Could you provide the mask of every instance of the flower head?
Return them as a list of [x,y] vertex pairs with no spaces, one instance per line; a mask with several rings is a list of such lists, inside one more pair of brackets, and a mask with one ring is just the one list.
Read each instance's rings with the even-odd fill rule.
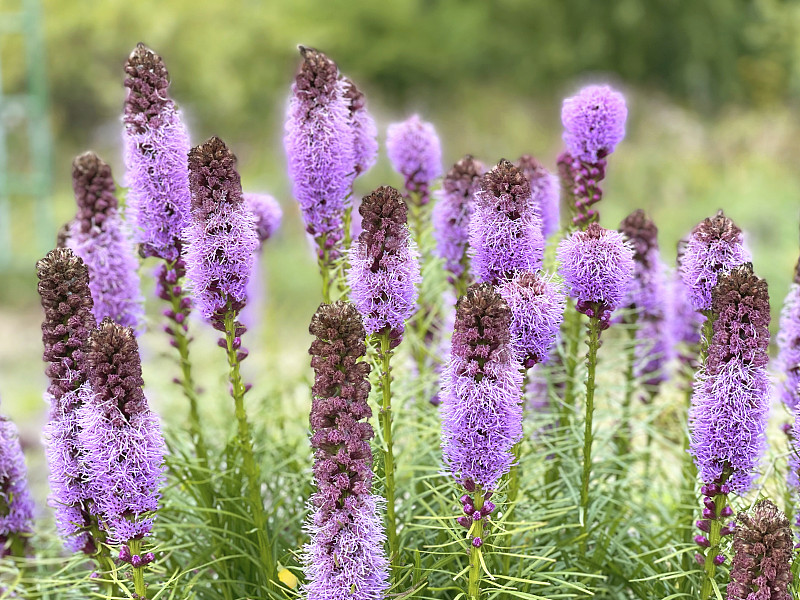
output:
[[546,238],[558,231],[560,218],[560,184],[557,175],[551,173],[534,157],[526,154],[519,158],[516,165],[523,173],[530,183],[534,205],[542,220],[543,234]]
[[724,478],[728,481],[732,490],[742,495],[750,488],[761,455],[765,446],[765,431],[769,405],[770,386],[766,368],[768,357],[770,311],[767,283],[753,274],[751,265],[747,264],[720,275],[713,291],[711,310],[718,316],[714,323],[706,363],[696,378],[689,416],[691,435],[691,449],[702,480],[708,483]]
[[351,266],[347,274],[348,283],[351,289],[351,299],[363,316],[367,333],[371,334],[388,330],[394,345],[398,344],[404,331],[405,321],[411,317],[415,309],[418,292],[417,287],[421,279],[417,253],[407,226],[407,208],[404,200],[397,190],[385,185],[363,199],[359,209],[362,219],[363,231],[353,246],[350,257]]
[[343,218],[355,173],[356,158],[355,141],[351,116],[351,100],[346,98],[347,86],[340,78],[337,65],[322,52],[301,46],[300,50],[303,60],[293,85],[286,118],[284,143],[294,195],[300,205],[307,232],[320,242],[323,235],[328,249],[335,247],[343,236]]
[[469,241],[473,273],[478,281],[494,283],[511,277],[518,272],[535,272],[541,267],[545,243],[542,231],[542,224],[533,204],[530,185],[522,171],[503,158],[494,168],[483,176],[479,190],[475,194],[475,206],[469,228]]
[[158,509],[159,487],[163,480],[164,442],[160,432],[158,417],[150,411],[142,389],[143,383],[138,346],[133,331],[106,319],[90,334],[87,356],[87,366],[91,391],[77,414],[79,428],[78,441],[84,452],[90,495],[112,540],[122,543],[148,535],[152,526],[152,514]]
[[353,81],[346,77],[342,79],[344,86],[344,97],[348,104],[351,126],[354,139],[354,150],[355,174],[360,175],[367,171],[375,164],[378,152],[377,129],[374,119],[367,110],[365,96],[356,86]]
[[512,447],[522,437],[521,384],[520,365],[514,355],[511,344],[511,311],[502,296],[489,283],[471,285],[466,295],[458,301],[451,350],[451,356],[444,382],[442,405],[442,445],[445,463],[456,480],[468,487],[479,486],[485,491],[494,490],[501,477],[510,470],[513,463]]
[[781,314],[777,338],[778,354],[777,359],[778,367],[785,379],[779,383],[779,391],[781,399],[791,412],[795,413],[800,401],[800,262],[798,260],[793,281],[785,298]]
[[24,455],[20,443],[16,426],[4,416],[0,416],[0,558],[11,552],[11,545],[16,539],[25,542],[25,538],[32,532],[32,526],[34,503],[29,493]]
[[379,600],[388,587],[388,561],[383,551],[385,537],[381,524],[379,499],[371,494],[372,468],[372,452],[369,440],[375,435],[369,420],[371,410],[367,401],[370,388],[368,380],[369,364],[363,360],[366,353],[365,332],[359,312],[348,302],[321,305],[312,319],[309,331],[314,337],[309,351],[314,375],[310,421],[312,431],[311,444],[314,451],[314,479],[317,489],[310,500],[311,512],[306,528],[312,538],[304,549],[304,568],[308,582],[305,589],[308,599],[352,598],[356,600]]
[[697,311],[708,311],[711,307],[711,295],[719,274],[750,261],[750,253],[744,248],[742,230],[720,210],[713,218],[707,218],[694,227],[686,242],[682,247],[679,256],[679,269],[684,283],[689,290],[691,303]]
[[189,155],[190,183],[192,194],[192,222],[185,236],[189,244],[185,254],[187,274],[192,284],[192,290],[202,315],[218,329],[224,330],[224,317],[230,311],[238,313],[246,303],[246,286],[252,270],[254,258],[259,242],[255,227],[255,219],[243,200],[240,178],[235,166],[236,158],[221,139],[215,137],[192,149]]
[[504,281],[498,286],[498,291],[509,306],[512,314],[511,331],[513,344],[518,355],[522,361],[524,367],[529,368],[535,364],[547,362],[551,350],[558,339],[566,302],[565,296],[561,286],[548,277],[533,273],[519,273],[509,280]]
[[466,155],[453,166],[444,177],[442,192],[432,211],[433,230],[437,253],[445,262],[445,267],[456,277],[460,277],[468,268],[467,251],[470,219],[473,212],[474,195],[480,184],[481,178],[485,171],[484,166],[470,155]]
[[144,318],[143,301],[139,288],[138,263],[134,257],[132,244],[119,213],[114,183],[110,167],[93,152],[87,152],[77,157],[73,162],[73,186],[78,209],[77,216],[69,228],[69,234],[65,243],[85,262],[89,272],[89,283],[93,301],[93,312],[98,322],[107,316],[123,325],[139,328]]
[[757,599],[782,600],[789,600],[793,597],[788,590],[792,579],[791,567],[793,558],[792,532],[789,522],[781,510],[769,499],[762,499],[755,506],[751,513],[740,513],[737,518],[739,525],[735,531],[733,545],[734,556],[730,574],[731,580],[727,588],[727,597],[731,600],[753,600]]
[[577,231],[560,242],[557,252],[557,257],[560,264],[559,271],[568,287],[571,296],[576,298],[578,310],[590,316],[597,317],[607,323],[611,312],[622,305],[634,271],[633,250],[621,233],[603,228],[596,223],[592,223],[583,231]]
[[418,115],[414,114],[405,121],[391,124],[387,129],[386,148],[388,156],[395,170],[405,177],[405,187],[408,191],[420,195],[420,204],[427,204],[430,187],[433,180],[440,176],[442,172],[441,159],[441,148],[439,138],[434,127],[431,123],[422,121]]
[[256,232],[260,243],[259,248],[263,248],[264,243],[273,236],[281,225],[283,213],[280,205],[276,199],[268,194],[244,193],[243,198],[248,209],[255,217]]
[[129,221],[134,224],[134,236],[144,256],[157,256],[169,262],[177,261],[181,255],[182,233],[190,218],[190,199],[188,179],[187,160],[190,145],[188,135],[180,113],[168,93],[169,75],[161,57],[141,43],[132,52],[125,64],[127,94],[124,110],[124,156],[126,168],[125,184],[129,188],[126,199]]
[[577,95],[564,99],[561,117],[564,128],[563,139],[569,152],[573,157],[585,162],[594,162],[612,153],[617,145],[625,137],[625,124],[627,117],[627,109],[624,96],[607,85],[594,85],[583,88]]

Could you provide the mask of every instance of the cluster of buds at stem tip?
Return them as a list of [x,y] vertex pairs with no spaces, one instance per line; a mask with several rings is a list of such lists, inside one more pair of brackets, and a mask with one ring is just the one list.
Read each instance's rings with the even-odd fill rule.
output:
[[607,161],[602,157],[591,163],[582,161],[572,156],[568,152],[564,152],[557,158],[557,166],[560,177],[568,195],[573,201],[569,208],[573,211],[572,224],[580,228],[585,228],[589,223],[596,222],[599,218],[599,213],[591,207],[602,199],[602,190],[599,184],[605,177]]
[[180,329],[184,334],[188,332],[188,319],[192,306],[191,296],[185,295],[182,280],[185,274],[185,263],[183,258],[178,258],[174,263],[164,263],[158,266],[156,272],[156,289],[158,297],[166,301],[171,302],[175,299],[179,298],[177,309],[173,308],[164,309],[163,314],[170,322],[162,328],[170,337],[170,344],[175,347],[177,343],[175,336]]
[[484,502],[481,508],[477,509],[472,498],[469,494],[465,494],[460,497],[460,500],[464,514],[456,519],[457,523],[468,530],[473,523],[482,520],[488,521],[489,517],[496,508],[495,504],[488,499],[492,497],[492,492],[488,492],[484,494]]
[[[248,350],[242,346],[241,336],[246,332],[247,328],[240,323],[235,323],[234,337],[231,344],[232,350],[236,351],[236,359],[239,363],[249,356]],[[220,337],[217,342],[220,347],[226,350],[228,349],[227,339],[224,337]],[[251,384],[246,384],[246,391],[250,389]]]
[[[710,548],[711,543],[706,534],[710,533],[712,521],[717,521],[729,518],[733,515],[733,509],[726,503],[717,516],[716,500],[717,496],[727,496],[731,490],[729,484],[723,483],[721,478],[718,482],[704,485],[701,489],[704,507],[702,513],[703,518],[695,523],[697,528],[702,532],[694,537],[695,543],[702,548]],[[735,530],[735,522],[731,522],[721,527],[720,532],[721,537],[733,534]],[[713,558],[716,565],[722,565],[725,561],[725,557],[721,554]],[[701,565],[705,564],[705,558],[703,554],[697,553],[694,558]]]
[[119,553],[119,560],[123,563],[129,564],[135,568],[143,567],[151,563],[155,560],[155,555],[151,552],[142,555],[136,554],[132,554],[128,546],[121,546]]

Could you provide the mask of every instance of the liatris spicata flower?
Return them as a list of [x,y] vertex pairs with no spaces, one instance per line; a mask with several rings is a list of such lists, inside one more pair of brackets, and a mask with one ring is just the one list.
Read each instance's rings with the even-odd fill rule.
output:
[[128,234],[119,212],[114,183],[110,167],[93,152],[87,152],[77,157],[73,162],[73,186],[78,209],[76,218],[70,225],[66,244],[82,259],[88,268],[93,302],[93,311],[97,322],[108,317],[121,324],[137,329],[141,326],[144,314],[142,297],[139,290],[138,266]]
[[779,330],[777,338],[778,352],[777,360],[779,370],[785,378],[779,385],[779,391],[781,399],[793,415],[800,404],[800,352],[800,261],[798,261],[795,271],[793,281],[785,298],[780,318]]
[[368,420],[372,413],[367,401],[370,388],[368,377],[370,366],[363,360],[366,353],[365,332],[359,313],[350,303],[322,304],[312,319],[309,331],[314,337],[310,350],[315,377],[310,422],[312,431],[311,444],[314,449],[314,479],[317,490],[310,499],[311,512],[306,528],[312,539],[304,548],[304,568],[307,578],[305,593],[309,600],[330,600],[344,598],[355,600],[376,600],[383,598],[388,586],[388,561],[383,551],[384,537],[380,515],[381,499],[371,494],[372,468],[372,453],[369,440],[375,435]]
[[547,362],[551,351],[558,339],[566,303],[566,299],[561,286],[548,277],[533,273],[517,273],[512,279],[503,281],[498,287],[498,291],[507,303],[512,313],[511,329],[513,346],[524,367],[529,369],[538,363]]
[[516,165],[523,173],[530,183],[534,205],[542,220],[543,236],[547,238],[560,229],[560,187],[558,176],[549,172],[535,157],[526,154],[519,158]]
[[[323,268],[329,268],[327,261],[336,257],[338,245],[343,236],[343,219],[357,164],[354,132],[351,117],[351,102],[346,96],[348,86],[340,79],[337,65],[321,51],[300,46],[303,62],[293,85],[286,118],[284,143],[294,195],[299,203],[308,233],[315,238]],[[364,161],[363,155],[357,160]]]
[[77,430],[76,413],[82,402],[79,392],[86,380],[84,361],[89,332],[95,327],[88,271],[83,261],[69,249],[61,248],[52,251],[37,263],[38,288],[44,313],[42,332],[44,347],[43,359],[47,362],[46,374],[50,381],[47,392],[51,405],[50,420],[45,429],[46,447],[51,493],[51,503],[55,511],[56,524],[68,550],[92,554],[97,548],[89,529],[93,521],[84,482],[85,478],[82,453],[76,441]]
[[581,228],[598,219],[598,212],[590,207],[600,201],[602,193],[599,183],[605,176],[607,156],[613,152],[617,144],[624,138],[627,109],[624,96],[610,87],[593,85],[583,88],[577,95],[564,100],[562,110],[563,138],[567,149],[557,160],[562,183],[572,200],[573,224]]
[[503,158],[494,168],[483,176],[479,189],[475,194],[475,206],[469,227],[469,240],[473,274],[478,281],[493,283],[512,277],[516,272],[535,272],[541,267],[545,243],[542,231],[541,220],[537,214],[532,200],[530,184],[522,171]]
[[[794,420],[791,427],[788,431],[790,442],[790,453],[788,459],[788,464],[787,483],[796,507],[800,504],[800,411],[794,411]],[[800,510],[795,517],[795,526],[800,528]]]
[[360,175],[367,171],[375,164],[378,152],[377,129],[375,122],[366,107],[365,95],[356,87],[353,81],[346,77],[342,79],[344,86],[344,96],[349,108],[350,121],[353,137],[354,162],[355,166],[354,171],[356,176]]
[[441,148],[439,138],[433,125],[420,119],[419,115],[415,114],[405,121],[389,125],[387,130],[386,149],[393,168],[405,178],[405,188],[408,192],[417,196],[416,204],[423,205],[428,204],[431,182],[442,174],[441,157]]
[[225,331],[224,320],[229,313],[236,314],[246,305],[246,286],[253,268],[254,254],[259,245],[254,216],[248,209],[243,199],[240,178],[235,166],[236,158],[221,139],[214,137],[203,144],[192,149],[189,154],[190,181],[192,196],[192,222],[186,231],[187,248],[185,252],[187,275],[192,284],[192,290],[201,314],[220,331]]
[[363,231],[353,246],[350,256],[351,266],[346,276],[351,290],[351,299],[363,316],[367,334],[389,332],[393,348],[400,343],[405,327],[405,321],[411,317],[415,309],[418,291],[417,286],[421,279],[417,253],[407,226],[407,210],[405,201],[397,190],[389,186],[383,186],[364,198],[359,209],[362,219]]
[[158,417],[150,410],[142,389],[143,383],[138,346],[132,330],[106,319],[89,336],[86,354],[86,367],[90,376],[84,404],[78,411],[78,442],[83,450],[90,495],[112,540],[123,544],[150,535],[154,512],[158,509],[159,487],[163,479],[164,441],[160,432]]
[[473,212],[474,195],[477,190],[485,170],[484,166],[470,155],[466,155],[449,170],[443,179],[443,189],[432,213],[433,231],[437,246],[437,253],[445,262],[445,268],[452,274],[451,281],[464,280],[469,270],[467,252],[470,220]]
[[620,231],[634,248],[634,273],[622,307],[635,311],[632,316],[637,326],[635,331],[634,370],[635,377],[642,380],[650,396],[656,393],[660,384],[667,378],[665,366],[669,356],[670,341],[667,336],[666,317],[667,284],[665,268],[660,256],[657,237],[658,230],[654,222],[640,208],[627,216],[620,224]]
[[679,271],[672,271],[668,279],[667,310],[668,316],[666,320],[671,347],[670,354],[679,358],[682,363],[692,366],[693,371],[698,367],[698,353],[701,340],[701,330],[706,317],[694,309],[689,298],[689,291],[685,285]]
[[521,380],[520,366],[512,350],[511,329],[512,315],[508,305],[499,293],[489,284],[473,284],[457,304],[450,362],[444,380],[444,392],[442,402],[442,445],[445,462],[454,478],[468,489],[478,486],[484,491],[494,490],[501,477],[508,472],[513,463],[512,448],[522,437]]
[[[190,147],[189,138],[180,113],[168,93],[169,77],[162,58],[140,42],[132,52],[125,65],[127,94],[124,109],[124,130],[126,175],[125,182],[129,189],[126,197],[129,220],[134,226],[134,236],[144,256],[157,256],[170,263],[180,262],[182,233],[190,219],[190,200],[187,163],[187,157]],[[172,267],[177,270],[176,279],[183,278],[182,265]]]
[[769,499],[762,499],[756,504],[751,513],[741,512],[737,518],[739,524],[734,535],[733,548],[734,554],[727,591],[727,600],[790,600],[792,596],[789,591],[792,576],[791,567],[793,556],[792,534],[789,522],[781,510]]
[[0,415],[0,558],[10,554],[20,556],[24,555],[27,544],[27,538],[32,532],[32,524],[34,504],[29,493],[24,455],[20,443],[17,429],[13,422]]
[[634,251],[619,232],[605,229],[596,223],[590,223],[586,230],[575,232],[560,242],[557,251],[557,257],[560,264],[559,270],[569,290],[570,295],[577,300],[576,307],[578,311],[601,320],[601,328],[607,328],[612,311],[621,306],[633,275],[634,267]]
[[694,227],[685,244],[683,244],[679,258],[679,269],[685,285],[688,289],[691,302],[696,311],[707,311],[711,308],[712,294],[719,273],[732,269],[749,261],[750,255],[743,245],[742,231],[721,210],[712,218],[707,218]]
[[269,194],[247,193],[242,194],[248,210],[254,215],[255,219],[256,231],[259,241],[259,250],[262,249],[266,241],[272,237],[281,225],[283,213],[280,205],[276,199]]

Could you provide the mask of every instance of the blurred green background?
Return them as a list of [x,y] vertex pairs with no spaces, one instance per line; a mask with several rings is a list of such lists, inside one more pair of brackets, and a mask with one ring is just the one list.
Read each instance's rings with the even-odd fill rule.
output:
[[[285,209],[284,228],[267,249],[264,266],[269,298],[261,330],[252,343],[253,367],[269,365],[286,378],[306,373],[307,320],[320,299],[316,268],[305,246],[300,219],[289,191],[281,140],[285,102],[298,60],[297,43],[324,49],[365,92],[384,136],[386,124],[418,110],[441,134],[446,167],[468,151],[489,163],[531,152],[552,168],[560,148],[560,101],[585,82],[608,81],[624,90],[630,103],[628,136],[609,161],[605,198],[599,208],[604,226],[613,227],[633,208],[644,207],[658,222],[665,260],[674,262],[675,244],[697,221],[723,207],[747,232],[757,271],[770,281],[775,313],[789,284],[798,249],[800,123],[796,109],[800,93],[800,3],[775,0],[616,0],[397,0],[392,2],[309,0],[279,2],[191,0],[149,1],[0,0],[0,62],[4,95],[29,91],[32,71],[42,68],[52,152],[45,161],[52,176],[52,188],[38,204],[31,195],[15,194],[4,225],[12,231],[11,250],[0,273],[0,387],[4,411],[21,420],[35,441],[44,407],[40,399],[45,386],[39,336],[40,312],[33,265],[55,238],[55,229],[74,214],[69,171],[73,155],[93,148],[111,164],[122,183],[120,111],[124,96],[122,64],[135,43],[143,41],[163,56],[172,76],[172,94],[183,109],[195,143],[218,134],[237,152],[246,190],[273,192]],[[33,163],[23,118],[8,119],[9,169],[24,173]],[[361,193],[383,183],[401,185],[382,154],[379,164],[358,183]],[[162,357],[157,303],[149,301],[151,331],[143,340],[148,359]],[[159,403],[171,365],[144,374]],[[25,31],[13,32],[13,13],[37,7],[41,10]],[[213,386],[224,377],[222,366],[206,375]],[[149,265],[142,271],[145,289],[150,290]],[[41,44],[30,44],[39,31]]]

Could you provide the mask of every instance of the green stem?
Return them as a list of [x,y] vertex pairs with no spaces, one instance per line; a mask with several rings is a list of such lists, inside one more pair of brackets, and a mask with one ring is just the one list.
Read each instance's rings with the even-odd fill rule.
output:
[[[146,586],[144,576],[144,566],[133,567],[133,575],[134,589],[135,593],[139,598],[143,599],[147,598]],[[128,540],[128,546],[131,556],[141,556],[141,540]]]
[[344,214],[343,225],[343,243],[345,251],[349,250],[352,242],[351,232],[352,220],[352,211],[353,207],[351,203],[346,209]]
[[247,479],[247,490],[253,516],[259,552],[260,563],[266,571],[267,586],[270,591],[273,587],[275,565],[272,558],[272,551],[267,532],[267,522],[261,492],[260,470],[255,460],[251,432],[244,405],[244,397],[246,389],[241,376],[238,350],[234,348],[234,341],[236,337],[236,313],[232,310],[228,310],[224,319],[225,328],[227,357],[230,370],[229,378],[232,388],[232,394],[235,405],[235,412],[238,428],[238,442],[242,453],[244,473]]
[[380,347],[379,352],[381,368],[379,385],[382,393],[382,399],[380,413],[380,423],[386,448],[383,454],[384,458],[385,490],[387,514],[387,537],[393,574],[396,578],[400,548],[398,540],[395,507],[395,478],[392,428],[391,383],[392,379],[390,361],[392,354],[390,346],[390,333],[386,331],[378,335]]
[[[690,436],[686,430],[683,437],[683,467],[682,471],[683,485],[682,484],[683,495],[682,504],[684,505],[685,517],[682,521],[691,524],[693,523],[696,508],[695,504],[697,496],[695,490],[697,478],[697,469],[693,459],[689,452],[691,440]],[[692,526],[684,527],[684,534],[683,539],[688,545],[693,543],[694,532]],[[691,568],[694,559],[690,552],[683,555],[684,569],[688,572]],[[685,408],[687,415],[691,404],[692,390],[691,384],[686,391]]]
[[710,520],[710,529],[708,537],[711,546],[706,550],[704,570],[704,577],[701,592],[701,600],[707,600],[711,596],[713,589],[713,584],[716,568],[714,560],[719,552],[719,547],[722,535],[720,533],[722,526],[722,522],[720,518],[721,513],[727,503],[727,495],[723,494],[719,494],[714,497],[716,519]]
[[629,456],[631,446],[632,432],[631,411],[632,401],[635,389],[635,354],[636,344],[635,337],[636,331],[635,327],[632,323],[628,329],[630,347],[628,348],[624,394],[622,404],[622,412],[621,423],[617,435],[617,439],[618,457],[623,458]]
[[[564,405],[562,409],[562,416],[568,419],[574,411],[575,395],[576,384],[575,379],[578,363],[578,354],[581,335],[581,314],[576,310],[570,310],[575,307],[567,306],[568,323],[567,332],[568,341],[567,354],[565,358],[565,376]],[[569,304],[574,304],[570,299]]]
[[583,457],[583,467],[580,498],[581,520],[585,535],[581,543],[583,549],[586,545],[589,529],[588,517],[589,501],[589,487],[591,471],[593,432],[592,428],[594,408],[595,376],[597,361],[597,353],[600,343],[600,320],[596,317],[591,317],[588,326],[589,340],[588,338],[587,367],[585,417]]
[[[481,596],[481,591],[480,586],[481,582],[482,546],[477,548],[474,544],[470,544],[470,550],[468,600],[480,600]],[[482,489],[478,486],[473,494],[473,505],[476,511],[480,511],[484,503],[484,494]],[[483,538],[483,518],[477,521],[474,521],[470,532],[473,538]]]
[[[520,487],[520,460],[522,448],[522,442],[518,442],[512,448],[512,452],[514,459],[513,463],[508,475],[507,498],[507,502],[504,520],[508,523],[516,506],[518,496]],[[529,382],[529,369],[522,367],[521,372],[523,377],[522,384],[522,397],[524,402]],[[505,573],[509,572],[511,556],[504,556]],[[510,546],[512,537],[508,534],[504,536],[504,546]]]
[[323,302],[330,303],[331,299],[330,297],[331,279],[332,278],[329,251],[327,247],[327,234],[324,234],[317,239],[318,251],[322,253],[318,260],[318,264],[322,280],[322,290]]

